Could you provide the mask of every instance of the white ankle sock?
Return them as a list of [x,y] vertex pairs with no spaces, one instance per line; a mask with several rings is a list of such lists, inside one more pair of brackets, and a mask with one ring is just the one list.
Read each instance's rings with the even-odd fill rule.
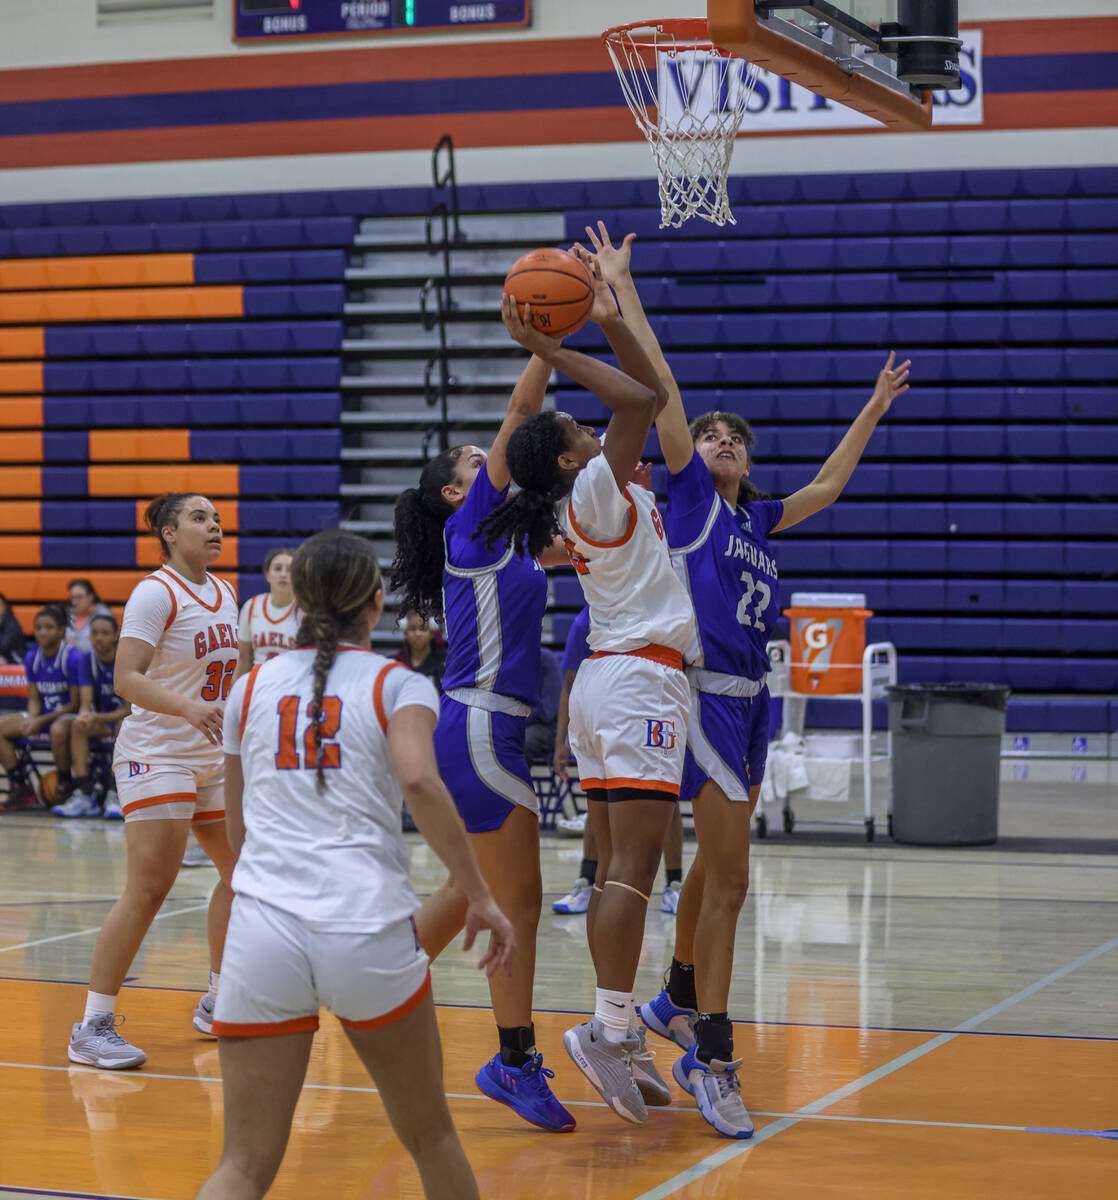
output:
[[208,994],[216,999],[218,991],[220,973],[210,970],[209,975],[209,983]]
[[97,993],[91,990],[87,992],[87,997],[82,1024],[88,1023],[92,1017],[105,1014],[112,1015],[115,1009],[116,996]]
[[630,1024],[634,1018],[633,993],[597,988],[595,1015],[601,1022],[606,1040],[615,1043],[619,1043],[628,1037]]

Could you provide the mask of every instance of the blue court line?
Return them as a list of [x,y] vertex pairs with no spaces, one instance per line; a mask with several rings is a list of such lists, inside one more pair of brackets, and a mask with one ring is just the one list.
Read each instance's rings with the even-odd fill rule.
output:
[[115,1194],[61,1191],[24,1187],[0,1185],[0,1193],[53,1197],[70,1198],[77,1200],[158,1200],[153,1197],[120,1196]]
[[643,1193],[633,1200],[664,1200],[690,1184],[702,1178],[761,1143],[796,1125],[804,1118],[815,1116],[838,1102],[858,1093],[952,1041],[961,1033],[967,1032],[1106,953],[1118,948],[1118,938],[1113,938],[963,1022],[950,1031],[941,1034],[801,1108],[793,1115],[781,1118],[766,1126],[749,1139],[736,1142],[694,1164],[663,1183]]

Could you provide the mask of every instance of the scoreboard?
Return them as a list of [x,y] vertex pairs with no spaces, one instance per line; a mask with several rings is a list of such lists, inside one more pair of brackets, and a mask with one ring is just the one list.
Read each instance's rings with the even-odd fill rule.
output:
[[324,36],[369,35],[425,30],[449,31],[526,26],[530,19],[530,0],[234,0],[234,39],[238,41],[288,40]]

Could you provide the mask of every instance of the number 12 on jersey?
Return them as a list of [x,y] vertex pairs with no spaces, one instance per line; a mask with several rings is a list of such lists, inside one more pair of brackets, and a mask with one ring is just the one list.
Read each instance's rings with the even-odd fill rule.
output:
[[[315,770],[319,762],[314,738],[313,701],[306,704],[307,723],[303,737],[303,758],[301,763],[296,738],[297,727],[302,701],[298,695],[287,695],[277,701],[277,713],[279,717],[278,748],[275,758],[275,767],[280,770],[303,769]],[[325,769],[339,768],[341,764],[341,748],[331,740],[338,736],[343,703],[338,696],[324,696],[322,702],[319,728],[322,751],[322,764]]]

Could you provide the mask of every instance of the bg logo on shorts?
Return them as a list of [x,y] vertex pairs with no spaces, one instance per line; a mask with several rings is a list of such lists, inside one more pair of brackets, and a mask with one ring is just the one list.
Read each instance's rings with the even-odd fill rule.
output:
[[676,741],[675,723],[671,720],[651,719],[646,718],[647,734],[645,747],[657,748],[670,751],[674,748]]
[[152,767],[148,764],[144,764],[136,762],[128,762],[128,778],[149,774]]

